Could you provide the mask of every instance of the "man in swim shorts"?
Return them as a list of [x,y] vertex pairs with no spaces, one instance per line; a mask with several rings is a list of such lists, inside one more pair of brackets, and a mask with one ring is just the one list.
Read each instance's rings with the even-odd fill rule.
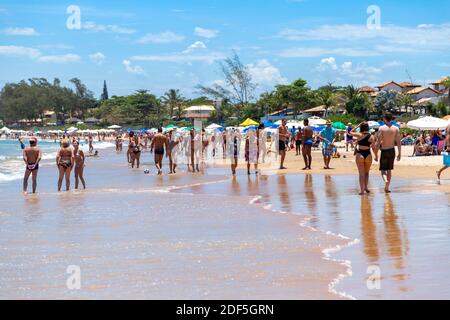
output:
[[286,147],[286,142],[289,137],[289,131],[286,125],[287,125],[287,120],[283,118],[281,126],[278,128],[279,142],[279,152],[281,159],[280,166],[280,170],[284,170],[288,168],[284,167],[284,163],[286,155],[286,151],[287,145]]
[[395,145],[398,149],[397,161],[401,161],[401,137],[399,128],[392,124],[393,117],[391,113],[386,113],[384,116],[385,125],[380,128],[378,134],[378,140],[376,146],[375,161],[378,161],[378,150],[381,150],[380,165],[380,169],[383,179],[385,183],[385,192],[390,194],[390,187],[396,154]]
[[23,154],[23,159],[25,163],[26,167],[23,183],[23,193],[27,195],[28,189],[28,180],[31,174],[32,176],[32,186],[33,194],[36,193],[37,183],[37,176],[39,167],[39,163],[42,157],[42,152],[37,146],[37,139],[34,137],[29,140],[30,146],[24,149]]
[[332,147],[335,142],[336,138],[336,130],[332,127],[332,123],[328,120],[326,124],[326,128],[320,133],[320,138],[322,141],[322,151],[324,162],[324,169],[329,171],[330,167],[330,163],[332,155],[333,152]]
[[303,135],[303,142],[302,140],[303,148],[303,159],[304,157],[305,166],[302,170],[311,170],[312,158],[312,154],[311,154],[313,142],[313,131],[311,127],[309,125],[309,120],[305,118],[304,122]]
[[169,150],[169,145],[167,137],[162,134],[163,131],[162,128],[159,128],[157,133],[153,138],[151,145],[151,152],[155,151],[154,152],[155,165],[158,171],[158,175],[162,175],[162,162],[165,152],[165,150]]

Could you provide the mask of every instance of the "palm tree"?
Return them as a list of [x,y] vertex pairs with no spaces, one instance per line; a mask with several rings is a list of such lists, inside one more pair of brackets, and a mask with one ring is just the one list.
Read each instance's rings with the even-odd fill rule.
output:
[[450,77],[447,77],[444,81],[443,79],[442,85],[443,85],[449,90],[448,95],[448,102],[450,106]]
[[414,100],[411,95],[403,93],[399,94],[397,97],[398,108],[404,106],[406,109],[407,112],[409,108],[411,108],[413,115],[415,112],[414,104],[415,100]]
[[161,99],[165,107],[168,109],[170,118],[171,120],[173,117],[175,113],[176,115],[178,120],[182,117],[183,109],[183,104],[185,100],[181,95],[179,90],[177,89],[170,89],[169,91],[164,94],[164,95]]

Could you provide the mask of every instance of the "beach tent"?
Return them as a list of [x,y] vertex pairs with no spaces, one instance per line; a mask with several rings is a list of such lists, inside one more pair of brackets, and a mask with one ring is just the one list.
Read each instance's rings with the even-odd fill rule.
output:
[[207,127],[206,126],[206,130],[212,130],[220,128],[222,128],[222,126],[212,123],[214,124],[212,124]]
[[418,130],[441,130],[446,129],[449,124],[449,122],[438,118],[427,116],[428,117],[419,118],[419,119],[408,122],[407,127],[411,129]]
[[314,125],[318,126],[322,126],[326,124],[327,121],[319,117],[313,117],[309,118],[309,125],[314,126]]
[[8,134],[12,131],[8,128],[6,127],[4,127],[0,129],[0,133],[3,133]]
[[245,127],[256,126],[260,124],[255,121],[249,118],[244,121],[244,122],[240,124],[241,127]]
[[378,129],[380,128],[380,124],[378,122],[374,121],[369,121],[368,124],[370,129]]
[[123,128],[121,126],[115,125],[111,125],[113,126],[109,126],[108,129],[110,129],[117,130]]
[[79,129],[75,127],[71,127],[67,129],[66,132],[68,133],[72,133],[78,131]]
[[347,128],[347,127],[344,123],[340,122],[337,122],[333,123],[332,127],[335,129],[340,130],[346,130]]

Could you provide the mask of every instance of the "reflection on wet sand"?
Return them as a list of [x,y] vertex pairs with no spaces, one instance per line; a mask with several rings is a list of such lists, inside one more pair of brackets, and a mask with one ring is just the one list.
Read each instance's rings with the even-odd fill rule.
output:
[[311,223],[314,228],[316,226],[315,225],[317,217],[316,213],[317,207],[317,202],[316,197],[314,192],[313,181],[313,176],[307,173],[304,177],[304,194],[309,211],[308,213],[312,216]]
[[364,252],[368,259],[368,265],[378,264],[379,256],[379,251],[377,239],[377,233],[376,224],[374,223],[371,199],[367,196],[363,196],[361,199],[361,232],[364,248]]
[[384,207],[384,214],[383,218],[385,231],[385,239],[387,246],[388,255],[393,259],[393,264],[398,273],[393,276],[396,280],[406,280],[406,274],[404,273],[405,265],[405,258],[408,253],[408,249],[407,230],[403,234],[398,222],[398,218],[396,214],[394,204],[391,195],[386,195],[386,199]]
[[292,205],[290,199],[290,193],[292,189],[288,186],[285,175],[281,175],[277,177],[278,186],[278,190],[279,200],[281,204],[282,208],[280,208],[284,211],[288,212],[292,212]]

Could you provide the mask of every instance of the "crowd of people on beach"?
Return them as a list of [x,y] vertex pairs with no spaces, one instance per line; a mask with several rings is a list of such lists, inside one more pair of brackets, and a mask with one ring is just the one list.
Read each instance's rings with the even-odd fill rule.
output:
[[[304,163],[303,171],[312,170],[312,150],[321,148],[324,170],[331,170],[331,159],[342,157],[335,143],[340,140],[345,141],[345,147],[347,151],[351,148],[354,153],[356,166],[359,174],[360,195],[369,193],[369,178],[373,162],[379,162],[379,167],[384,183],[384,192],[389,193],[396,160],[400,161],[402,157],[402,146],[406,140],[412,140],[410,136],[401,135],[399,128],[393,124],[393,115],[387,112],[384,116],[384,125],[372,131],[366,121],[356,126],[349,124],[343,134],[332,127],[332,123],[328,120],[324,129],[318,132],[309,125],[309,120],[305,119],[302,127],[288,128],[286,119],[274,132],[269,133],[263,125],[247,128],[243,131],[236,128],[208,132],[204,129],[192,128],[188,131],[180,132],[175,128],[165,132],[160,127],[156,133],[142,132],[117,133],[108,138],[114,139],[117,153],[123,152],[124,142],[128,142],[126,148],[126,159],[132,169],[141,167],[141,158],[143,151],[152,153],[157,175],[163,175],[164,156],[168,161],[169,175],[176,174],[179,166],[184,163],[188,172],[199,173],[208,159],[218,159],[221,152],[224,160],[229,162],[232,175],[236,176],[240,158],[244,159],[249,176],[253,165],[255,175],[260,173],[259,164],[266,163],[266,157],[273,153],[279,163],[278,169],[282,171],[287,169],[285,165],[287,151],[295,150],[296,156],[302,156]],[[85,159],[89,156],[98,156],[98,151],[94,151],[94,137],[90,135],[85,137],[85,143],[90,147],[88,156],[80,149],[80,137],[63,135],[60,139],[60,148],[57,153],[56,160],[59,175],[58,180],[58,191],[60,191],[64,180],[66,189],[70,190],[70,178],[73,170],[76,190],[80,182],[85,190],[86,184],[84,176]],[[20,139],[26,168],[23,185],[24,193],[27,193],[29,176],[33,179],[33,193],[36,193],[37,175],[42,154],[38,147],[36,138],[32,137],[29,142],[30,146],[26,147]],[[450,151],[450,124],[445,133],[437,132],[430,135],[420,135],[415,142],[415,154],[417,145],[425,144],[432,147],[443,141],[443,151]],[[444,165],[437,173],[439,179],[448,166]],[[150,169],[145,169],[144,174],[150,174]],[[99,137],[98,141],[104,141],[106,137]],[[245,152],[242,158],[241,149]],[[430,139],[430,144],[424,142]]]

